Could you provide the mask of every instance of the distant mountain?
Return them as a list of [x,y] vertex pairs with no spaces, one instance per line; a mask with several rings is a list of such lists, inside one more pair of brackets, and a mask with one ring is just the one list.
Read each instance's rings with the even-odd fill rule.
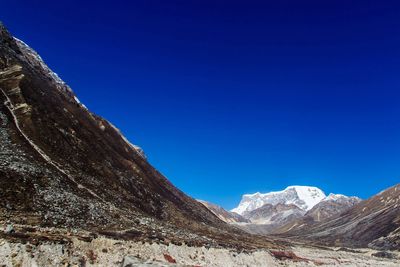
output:
[[304,224],[298,225],[287,231],[284,235],[295,239],[302,239],[326,245],[363,247],[368,246],[380,249],[400,249],[400,183],[366,200],[362,201],[343,212],[320,222]]
[[319,188],[307,186],[288,186],[285,190],[281,191],[267,193],[261,194],[263,193],[247,194],[243,195],[241,202],[240,201],[239,206],[231,210],[232,211],[244,216],[250,212],[261,207],[266,204],[276,205],[277,204],[283,204],[287,205],[294,204],[299,208],[305,211],[309,210],[327,196]]
[[201,200],[197,200],[205,206],[218,217],[218,218],[227,223],[248,223],[251,221],[247,219],[236,213],[228,211],[221,207],[215,204],[205,201]]
[[349,197],[338,194],[331,194],[327,196],[319,188],[307,186],[290,186],[282,191],[266,193],[263,194],[259,193],[244,195],[238,207],[231,211],[241,212],[243,217],[249,220],[251,223],[241,224],[240,227],[251,233],[262,234],[284,233],[301,225],[307,225],[327,219],[344,211],[361,201],[358,197]]
[[308,227],[318,222],[324,221],[337,215],[349,209],[360,202],[361,202],[361,199],[357,197],[349,197],[344,195],[331,193],[317,204],[313,208],[308,211],[304,213],[304,215],[293,220],[287,220],[285,224],[278,225],[272,229],[271,233],[284,233],[289,231],[293,231],[298,228],[303,227]]

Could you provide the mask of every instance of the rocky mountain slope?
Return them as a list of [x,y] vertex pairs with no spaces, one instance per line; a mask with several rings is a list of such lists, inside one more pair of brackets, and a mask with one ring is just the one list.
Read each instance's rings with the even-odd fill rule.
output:
[[247,219],[236,213],[228,211],[217,205],[203,200],[197,200],[206,207],[218,217],[218,218],[227,223],[248,223],[251,221]]
[[310,240],[315,243],[342,246],[364,247],[367,246],[380,249],[400,249],[400,183],[374,196],[355,205],[349,209],[335,216],[323,221],[315,223],[305,223],[292,228],[284,235],[296,239]]
[[306,212],[305,217],[311,217],[313,221],[318,222],[323,221],[337,214],[339,214],[349,209],[360,202],[361,202],[361,199],[357,197],[349,197],[344,195],[338,194],[333,194],[331,193],[325,198],[320,202],[313,207],[313,208]]
[[313,224],[324,221],[328,220],[344,212],[360,202],[361,202],[361,199],[357,197],[349,197],[344,195],[338,194],[330,194],[322,200],[311,209],[303,214],[304,215],[299,217],[292,220],[286,220],[286,222],[274,226],[273,228],[269,227],[270,230],[269,233],[277,234],[281,234],[285,233],[289,231],[293,231],[301,227],[307,227]]
[[255,241],[252,237],[244,236],[242,232],[224,223],[205,207],[175,187],[147,161],[142,150],[128,141],[115,126],[106,120],[92,113],[80,102],[73,92],[55,73],[51,71],[37,53],[24,43],[11,35],[1,24],[0,27],[0,223],[4,225],[26,225],[46,227],[78,228],[115,236],[122,236],[134,238],[150,238],[158,240],[177,240],[189,242],[251,245],[257,244],[261,246],[271,244],[266,240]]
[[261,207],[250,212],[246,214],[246,218],[248,218],[252,223],[259,224],[281,224],[285,222],[294,220],[296,218],[302,217],[306,212],[294,204],[283,204],[279,203],[275,205],[266,204]]

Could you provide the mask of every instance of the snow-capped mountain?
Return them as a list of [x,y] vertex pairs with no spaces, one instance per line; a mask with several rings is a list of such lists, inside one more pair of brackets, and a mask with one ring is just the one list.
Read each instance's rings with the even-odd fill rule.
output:
[[235,212],[243,216],[250,212],[259,208],[267,204],[273,205],[282,204],[289,205],[293,204],[304,211],[308,211],[326,197],[325,193],[317,187],[305,186],[290,186],[283,190],[279,191],[266,193],[245,194],[238,206],[230,211]]
[[244,230],[257,234],[283,233],[300,225],[307,225],[311,223],[322,221],[346,211],[361,201],[361,199],[338,194],[329,194],[327,197],[324,192],[317,187],[305,186],[290,186],[285,189],[277,192],[248,194],[244,195],[238,207],[232,210],[250,221],[250,223],[240,225]]

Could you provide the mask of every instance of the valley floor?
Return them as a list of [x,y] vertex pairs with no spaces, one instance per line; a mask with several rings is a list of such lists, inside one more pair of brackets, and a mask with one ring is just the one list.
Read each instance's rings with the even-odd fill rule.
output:
[[227,267],[232,266],[332,266],[400,266],[399,252],[392,252],[383,255],[398,258],[393,259],[371,256],[378,251],[366,249],[354,250],[334,248],[319,248],[308,246],[298,245],[282,250],[271,250],[237,251],[220,248],[195,247],[186,245],[162,244],[119,240],[102,237],[97,237],[91,240],[85,239],[83,235],[76,235],[72,234],[64,239],[59,236],[57,242],[49,236],[49,240],[31,241],[27,242],[23,240],[23,236],[2,234],[0,241],[0,266],[8,267],[15,266],[21,267],[62,266],[102,266],[106,267],[119,266],[128,267],[139,266],[202,266],[206,267],[219,266]]

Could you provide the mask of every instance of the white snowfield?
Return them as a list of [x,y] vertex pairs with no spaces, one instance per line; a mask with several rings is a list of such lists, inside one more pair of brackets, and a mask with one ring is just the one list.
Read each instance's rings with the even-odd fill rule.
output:
[[243,195],[242,199],[238,207],[231,210],[233,212],[243,215],[249,212],[261,207],[266,204],[276,205],[277,204],[283,204],[288,205],[293,204],[297,206],[302,210],[307,211],[326,198],[325,193],[320,189],[316,187],[308,186],[290,186],[285,189],[281,191],[272,192],[266,193],[261,193],[247,194]]

